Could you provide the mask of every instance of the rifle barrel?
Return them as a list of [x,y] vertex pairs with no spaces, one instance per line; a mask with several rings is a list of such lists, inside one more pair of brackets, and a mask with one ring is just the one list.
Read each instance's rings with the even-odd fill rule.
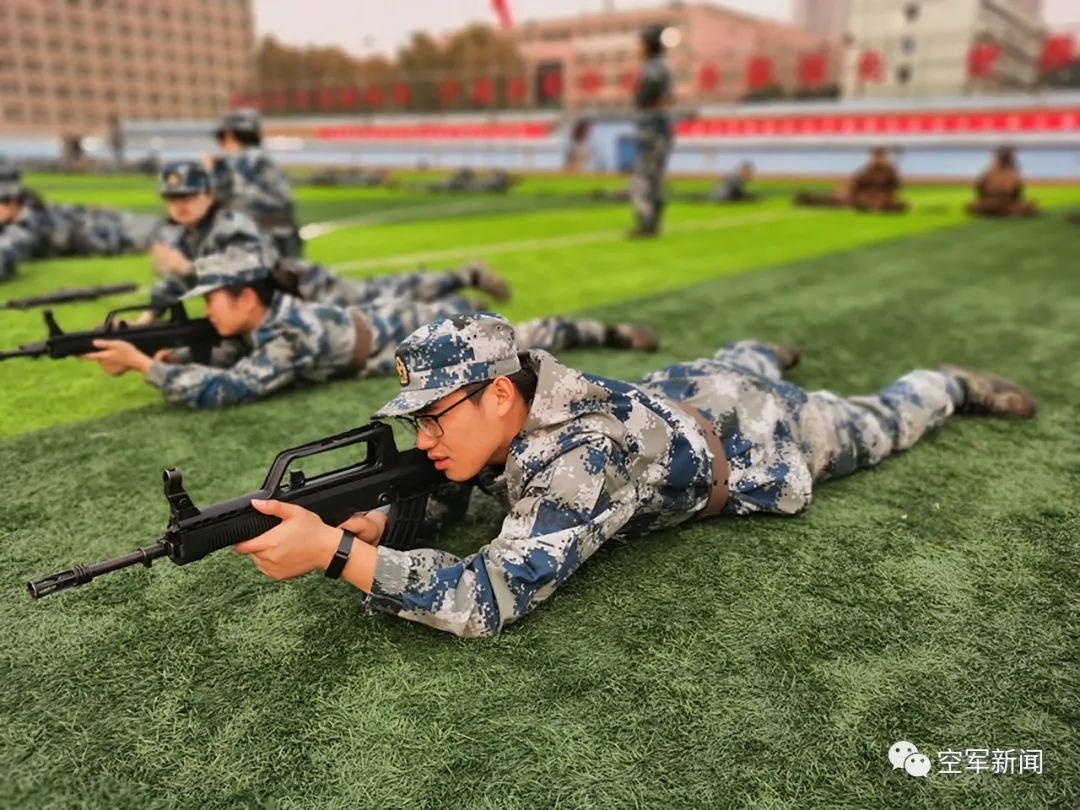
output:
[[89,565],[80,566],[29,582],[27,587],[31,598],[36,599],[57,591],[77,587],[92,581],[95,577],[116,570],[140,564],[150,567],[153,560],[167,555],[167,548],[162,537],[155,545],[144,547],[121,557]]
[[19,349],[11,351],[0,352],[0,361],[13,358],[24,357],[30,357],[35,358],[44,356],[48,354],[48,347],[45,342],[22,345]]

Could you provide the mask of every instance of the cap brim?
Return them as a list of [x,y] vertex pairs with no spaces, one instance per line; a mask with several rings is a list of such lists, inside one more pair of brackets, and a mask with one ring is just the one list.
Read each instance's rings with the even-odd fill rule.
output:
[[451,394],[461,388],[462,384],[454,384],[442,388],[411,391],[403,391],[371,416],[376,419],[406,416],[428,406],[442,398]]
[[22,195],[22,188],[20,183],[16,182],[0,182],[0,197],[16,197]]
[[180,300],[186,300],[201,297],[215,290],[223,288],[228,285],[218,284],[203,284],[193,288],[182,295]]

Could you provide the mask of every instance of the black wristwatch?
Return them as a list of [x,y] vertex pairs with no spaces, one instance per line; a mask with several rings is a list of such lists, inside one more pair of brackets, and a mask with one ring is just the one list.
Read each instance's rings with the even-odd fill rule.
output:
[[325,577],[332,579],[338,579],[344,569],[350,555],[355,535],[351,532],[347,530],[343,530],[342,537],[338,547],[330,563],[325,571]]

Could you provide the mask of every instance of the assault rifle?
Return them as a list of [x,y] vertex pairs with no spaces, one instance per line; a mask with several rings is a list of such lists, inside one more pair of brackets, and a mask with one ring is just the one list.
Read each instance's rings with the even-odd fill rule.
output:
[[0,309],[25,310],[42,306],[53,304],[95,300],[99,298],[133,292],[138,290],[138,285],[133,283],[120,284],[91,287],[69,288],[64,288],[48,294],[20,299],[13,299],[0,303]]
[[56,359],[82,355],[98,351],[92,342],[98,339],[126,340],[145,354],[152,355],[162,349],[190,348],[194,363],[208,364],[213,350],[222,340],[207,318],[195,319],[189,318],[181,301],[169,306],[170,319],[164,322],[146,325],[129,325],[124,321],[117,321],[114,316],[125,312],[146,311],[151,306],[143,305],[123,308],[110,311],[103,326],[97,329],[79,332],[65,332],[58,326],[50,308],[44,311],[44,319],[50,334],[45,341],[23,345],[17,350],[0,353],[0,361],[18,357],[48,357]]
[[[80,586],[100,575],[138,564],[151,567],[153,560],[167,556],[178,566],[196,562],[211,553],[261,535],[280,523],[279,518],[262,514],[251,505],[252,499],[275,500],[298,505],[315,513],[328,525],[340,525],[355,513],[390,505],[388,520],[380,544],[404,551],[418,546],[420,527],[425,517],[428,495],[448,480],[419,449],[397,450],[390,425],[378,422],[278,453],[259,491],[197,510],[184,488],[180,469],[167,469],[164,473],[164,492],[171,508],[168,529],[155,543],[118,558],[90,565],[80,566],[28,583],[28,592],[34,600],[55,591]],[[309,478],[296,469],[285,482],[287,466],[298,459],[363,443],[369,448],[363,461]]]

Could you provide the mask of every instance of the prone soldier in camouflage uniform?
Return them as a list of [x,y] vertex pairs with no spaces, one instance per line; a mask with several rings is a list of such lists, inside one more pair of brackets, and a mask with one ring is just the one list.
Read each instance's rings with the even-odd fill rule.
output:
[[20,262],[59,257],[80,256],[109,256],[145,252],[159,223],[157,217],[104,208],[59,204],[46,204],[41,197],[22,185],[20,172],[12,166],[0,167],[0,281],[14,275]]
[[510,293],[509,285],[482,262],[475,260],[456,270],[440,272],[421,270],[360,279],[345,278],[335,274],[325,266],[301,259],[281,259],[273,270],[274,281],[282,291],[306,301],[343,306],[354,306],[370,303],[380,299],[395,298],[430,303],[455,295],[466,289],[474,289],[490,294],[498,302],[509,301]]
[[212,172],[216,198],[226,207],[244,214],[271,238],[278,253],[286,257],[298,257],[303,255],[303,242],[296,222],[294,200],[288,179],[263,150],[261,124],[256,111],[236,111],[225,116],[214,134],[225,154],[207,157],[205,163]]
[[672,82],[670,73],[663,60],[664,45],[662,41],[664,30],[661,26],[650,26],[643,32],[641,42],[644,64],[636,86],[634,101],[638,114],[636,129],[637,152],[631,189],[631,196],[638,223],[629,235],[633,238],[658,236],[665,203],[663,181],[667,161],[672,148],[673,134],[666,108],[672,98]]
[[253,221],[243,214],[225,207],[214,198],[212,180],[207,170],[195,161],[179,161],[165,165],[160,175],[160,190],[168,215],[168,222],[158,233],[158,241],[151,249],[153,268],[159,280],[151,289],[151,302],[153,309],[140,317],[137,323],[149,323],[164,312],[168,306],[179,300],[195,285],[194,262],[203,257],[223,253],[232,248],[241,249],[260,257],[265,266],[272,266],[278,259],[276,251],[265,234],[261,233]]
[[498,536],[464,559],[434,548],[403,551],[377,546],[387,519],[381,512],[359,513],[337,528],[323,524],[315,514],[294,505],[262,501],[255,507],[284,521],[268,533],[236,546],[269,576],[282,580],[326,568],[338,552],[347,559],[340,576],[364,592],[368,607],[465,637],[495,635],[546,599],[607,540],[642,535],[708,517],[756,514],[796,515],[808,508],[815,483],[848,475],[909,448],[956,413],[1032,417],[1035,400],[1015,383],[956,367],[912,371],[874,395],[842,398],[826,391],[808,392],[781,378],[800,358],[795,348],[754,341],[729,342],[711,358],[667,366],[631,384],[575,371],[542,350],[522,353],[511,326],[499,316],[476,314],[431,323],[408,337],[396,351],[401,393],[373,416],[399,418],[416,431],[416,443],[450,479],[429,511],[432,530],[463,518],[474,487],[496,497],[507,513]]
[[[427,322],[472,311],[472,304],[453,296],[431,304],[397,298],[381,299],[360,307],[343,307],[307,302],[279,292],[271,274],[255,255],[237,248],[226,253],[206,257],[195,262],[197,282],[183,297],[207,296],[207,318],[225,340],[214,350],[211,365],[190,364],[187,352],[163,352],[152,359],[124,340],[95,340],[97,351],[84,357],[98,362],[111,376],[135,369],[170,401],[196,408],[216,408],[264,398],[295,383],[323,383],[336,378],[386,376],[395,370],[394,350],[405,337]],[[598,321],[553,317],[532,320],[517,326],[524,346],[555,351],[579,347],[599,347],[656,350],[656,336],[646,327],[627,324],[607,325]]]

